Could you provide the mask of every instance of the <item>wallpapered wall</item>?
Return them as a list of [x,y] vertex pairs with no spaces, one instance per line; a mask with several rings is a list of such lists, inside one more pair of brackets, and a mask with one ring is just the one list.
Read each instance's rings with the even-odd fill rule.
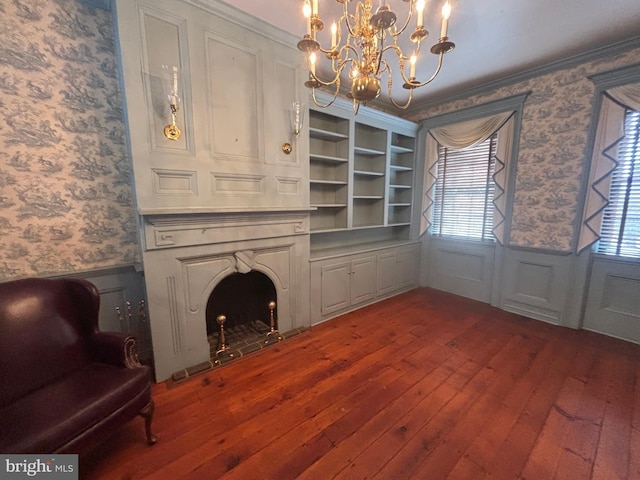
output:
[[0,127],[0,279],[73,272],[134,264],[137,260],[137,237],[130,183],[130,166],[126,155],[122,105],[118,85],[111,12],[88,7],[75,0],[13,0],[0,2],[0,106],[3,116]]
[[[0,280],[29,276],[40,276],[130,265],[138,261],[136,230],[130,183],[130,166],[126,155],[123,116],[118,86],[111,13],[86,6],[77,0],[13,0],[0,3],[0,107],[4,115],[0,128]],[[606,60],[587,63],[498,89],[488,94],[474,96],[427,110],[426,115],[436,115],[531,90],[524,111],[510,244],[569,252],[573,245],[574,225],[578,218],[579,196],[594,88],[587,75],[640,61],[640,48]]]
[[429,109],[425,114],[416,116],[414,121],[530,91],[532,92],[525,102],[517,168],[516,186],[511,229],[510,244],[559,251],[569,251],[573,248],[575,222],[580,221],[580,190],[594,93],[595,89],[588,76],[640,61],[640,49],[634,49],[605,60],[588,62],[576,67],[557,71],[504,87],[489,93],[470,97]]

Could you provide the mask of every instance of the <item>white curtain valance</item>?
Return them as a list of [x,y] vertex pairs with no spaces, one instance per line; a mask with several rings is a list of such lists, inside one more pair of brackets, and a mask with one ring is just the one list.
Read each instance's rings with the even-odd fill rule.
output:
[[603,97],[594,144],[589,175],[588,185],[583,212],[583,218],[577,242],[577,253],[581,252],[599,240],[603,214],[608,202],[611,180],[611,175],[617,165],[617,146],[624,137],[624,120],[626,108],[640,111],[640,83],[609,88]]
[[467,148],[483,142],[499,129],[512,114],[512,112],[504,112],[496,115],[435,128],[429,132],[437,141],[440,144],[448,148],[459,149]]

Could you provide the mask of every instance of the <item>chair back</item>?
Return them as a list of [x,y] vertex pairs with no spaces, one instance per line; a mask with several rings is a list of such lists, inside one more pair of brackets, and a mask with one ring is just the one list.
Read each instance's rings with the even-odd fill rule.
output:
[[99,305],[99,294],[95,286],[87,281],[79,279],[38,279],[32,278],[0,283],[0,406],[4,406],[36,389],[86,365],[90,359],[87,339],[97,328]]

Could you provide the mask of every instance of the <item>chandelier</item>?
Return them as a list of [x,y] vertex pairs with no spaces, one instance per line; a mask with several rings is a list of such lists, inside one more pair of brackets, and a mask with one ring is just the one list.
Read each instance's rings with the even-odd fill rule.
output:
[[[341,18],[331,24],[331,44],[329,48],[323,48],[317,39],[317,33],[325,27],[318,13],[318,0],[305,0],[303,9],[307,32],[297,44],[298,49],[306,54],[309,77],[304,85],[311,89],[314,103],[321,108],[330,106],[336,98],[340,89],[342,72],[346,70],[352,83],[347,97],[352,98],[356,114],[360,105],[379,97],[382,77],[386,74],[389,100],[398,108],[406,109],[411,102],[414,89],[428,84],[434,80],[441,70],[444,54],[452,50],[456,45],[447,38],[447,32],[451,6],[447,0],[442,8],[442,22],[439,40],[430,48],[430,52],[439,57],[434,73],[423,82],[416,78],[416,65],[419,61],[421,44],[430,33],[423,27],[425,0],[403,0],[407,5],[406,20],[399,27],[396,14],[392,11],[386,0],[382,0],[375,12],[371,0],[354,1],[350,0],[335,0],[343,5]],[[406,101],[400,103],[392,95],[393,72],[386,56],[394,58],[393,53],[405,88],[408,92]],[[411,24],[415,15],[415,27],[409,37],[412,43],[411,53],[405,56],[398,41]],[[334,89],[333,96],[328,103],[322,104],[316,99],[316,88]],[[330,69],[317,69],[319,58],[323,54],[330,62]],[[351,3],[356,4],[352,13],[348,7]],[[324,80],[320,78],[328,73],[331,78]],[[409,71],[407,76],[407,62]]]

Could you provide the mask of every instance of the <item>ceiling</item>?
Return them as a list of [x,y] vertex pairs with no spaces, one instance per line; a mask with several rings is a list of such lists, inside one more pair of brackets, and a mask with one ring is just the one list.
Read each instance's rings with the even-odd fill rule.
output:
[[[451,0],[452,8],[448,36],[457,45],[453,51],[445,55],[441,73],[431,84],[415,90],[413,104],[429,103],[458,91],[475,87],[534,69],[541,66],[621,42],[640,46],[640,0]],[[302,14],[302,0],[223,0],[227,3],[300,38],[305,32],[305,23]],[[419,80],[431,76],[437,57],[429,53],[428,49],[437,39],[440,29],[440,9],[444,0],[428,0],[425,12],[425,26],[431,33],[423,47],[416,75]],[[335,0],[319,0],[319,13],[326,26],[339,17],[342,5]],[[398,24],[406,17],[407,1],[387,0],[391,8],[398,16]],[[394,82],[394,93],[403,99],[406,94],[399,80]],[[386,101],[386,80],[383,80],[383,92],[380,98]],[[373,0],[374,8],[379,4],[379,0]]]

